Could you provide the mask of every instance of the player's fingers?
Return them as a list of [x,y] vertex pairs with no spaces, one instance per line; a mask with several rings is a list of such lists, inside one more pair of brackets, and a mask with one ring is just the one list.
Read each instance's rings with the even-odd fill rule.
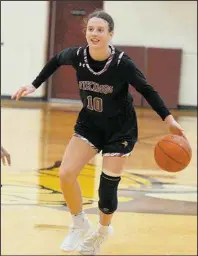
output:
[[185,136],[184,133],[184,129],[180,127],[179,127],[178,131],[179,129],[179,135],[184,136]]
[[11,164],[11,159],[10,155],[7,155],[6,157],[9,167]]
[[182,136],[183,136],[183,131],[179,129],[178,131],[177,129],[177,135]]
[[18,100],[22,97],[23,93],[28,89],[24,88],[21,88],[16,97],[16,100]]
[[184,133],[182,135],[187,141],[188,139]]
[[3,165],[6,165],[5,156],[1,158],[1,159],[3,163]]
[[11,99],[15,99],[17,95],[20,90],[20,89],[16,91],[11,97]]
[[184,131],[182,130],[179,135],[186,139],[188,142],[188,139],[184,133]]
[[31,93],[27,90],[25,91],[24,91],[22,95],[23,97],[28,95],[29,94]]

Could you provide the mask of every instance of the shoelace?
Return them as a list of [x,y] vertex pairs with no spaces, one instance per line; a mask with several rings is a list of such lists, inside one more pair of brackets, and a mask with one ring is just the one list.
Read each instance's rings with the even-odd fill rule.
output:
[[94,232],[91,236],[86,239],[83,244],[84,249],[89,249],[89,244],[92,243],[93,243],[94,250],[101,245],[104,240],[104,238],[105,236],[96,232]]

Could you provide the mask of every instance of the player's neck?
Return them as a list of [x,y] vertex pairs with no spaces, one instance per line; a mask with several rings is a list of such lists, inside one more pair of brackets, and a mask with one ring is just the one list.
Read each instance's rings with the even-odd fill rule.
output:
[[96,60],[97,61],[102,61],[108,59],[109,55],[110,57],[111,51],[111,50],[109,46],[106,47],[108,48],[98,49],[89,48],[89,53],[92,59]]

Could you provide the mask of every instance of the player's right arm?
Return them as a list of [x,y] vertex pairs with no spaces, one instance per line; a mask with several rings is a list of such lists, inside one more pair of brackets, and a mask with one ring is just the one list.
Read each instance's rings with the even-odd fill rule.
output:
[[12,95],[11,99],[15,99],[18,100],[22,97],[26,96],[32,93],[44,82],[61,66],[64,65],[70,65],[75,66],[75,59],[77,55],[77,51],[78,47],[70,47],[72,48],[67,48],[62,51],[56,55],[47,63],[33,82],[29,85],[21,87]]
[[137,68],[134,62],[126,55],[125,56],[125,62],[123,63],[125,75],[127,82],[133,86],[147,101],[153,109],[161,118],[168,126],[171,133],[174,134],[186,137],[184,134],[184,130],[183,129],[176,121],[172,115],[157,91],[149,84],[148,83],[142,72]]
[[9,153],[1,146],[1,159],[4,165],[6,165],[6,160],[9,166],[10,164],[11,166],[11,158]]

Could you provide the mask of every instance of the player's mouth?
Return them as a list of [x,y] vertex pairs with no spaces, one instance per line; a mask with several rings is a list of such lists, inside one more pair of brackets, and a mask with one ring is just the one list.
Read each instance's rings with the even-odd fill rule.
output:
[[91,39],[91,42],[94,44],[98,44],[100,41],[101,40],[95,39]]

